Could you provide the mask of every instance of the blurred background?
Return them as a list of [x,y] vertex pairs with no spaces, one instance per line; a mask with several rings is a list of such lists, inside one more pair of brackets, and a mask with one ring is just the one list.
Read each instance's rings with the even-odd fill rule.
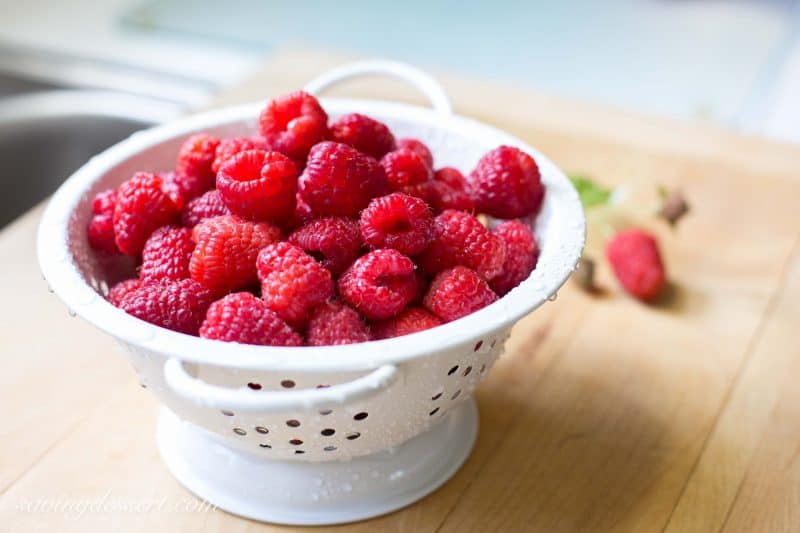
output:
[[[367,2],[204,0],[74,0],[69,2],[0,0],[0,157],[13,171],[21,153],[33,146],[48,145],[47,157],[24,157],[28,173],[33,159],[39,174],[62,178],[93,154],[139,128],[177,116],[209,102],[215,94],[244,80],[279,49],[300,46],[364,57],[387,57],[412,62],[424,68],[524,87],[551,94],[607,104],[632,111],[714,123],[788,142],[800,142],[800,0],[626,0],[551,2],[408,1],[376,4]],[[38,181],[31,191],[1,191],[0,217],[0,227],[54,190],[57,184]],[[87,93],[31,94],[68,88],[114,91],[100,95]],[[79,138],[65,133],[77,129],[85,133]]]

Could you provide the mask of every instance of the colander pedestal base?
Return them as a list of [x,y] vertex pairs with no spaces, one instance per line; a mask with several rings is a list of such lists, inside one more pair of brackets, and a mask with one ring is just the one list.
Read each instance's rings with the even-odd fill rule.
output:
[[166,408],[162,408],[157,430],[158,447],[168,468],[179,482],[199,497],[223,510],[245,517],[266,522],[294,525],[320,525],[352,522],[386,514],[415,502],[435,490],[455,474],[471,452],[478,429],[478,414],[474,399],[470,398],[452,411],[431,429],[394,449],[346,461],[314,463],[285,461],[269,461],[226,446],[217,437],[179,418]]

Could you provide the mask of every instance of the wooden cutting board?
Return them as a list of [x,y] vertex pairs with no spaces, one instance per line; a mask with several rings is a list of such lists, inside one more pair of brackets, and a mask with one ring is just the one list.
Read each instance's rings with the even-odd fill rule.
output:
[[[477,393],[482,426],[475,450],[463,469],[445,486],[421,502],[388,516],[337,529],[359,531],[800,531],[800,223],[800,149],[740,135],[705,124],[675,122],[557,98],[494,83],[441,76],[458,112],[501,127],[537,146],[568,172],[584,172],[607,184],[628,183],[647,188],[660,183],[683,188],[694,209],[675,232],[650,219],[646,222],[660,237],[673,289],[659,306],[645,306],[621,294],[605,265],[599,267],[602,296],[590,296],[569,283],[556,299],[518,324],[498,365]],[[204,508],[168,474],[157,456],[153,435],[157,403],[140,385],[111,339],[70,315],[41,279],[33,252],[39,207],[0,232],[1,351],[0,358],[0,531],[247,531],[280,529]],[[313,75],[343,60],[313,51],[295,50],[276,54],[255,78],[219,97],[217,105],[260,99],[301,86]],[[422,101],[413,92],[391,81],[350,82],[334,94]]]

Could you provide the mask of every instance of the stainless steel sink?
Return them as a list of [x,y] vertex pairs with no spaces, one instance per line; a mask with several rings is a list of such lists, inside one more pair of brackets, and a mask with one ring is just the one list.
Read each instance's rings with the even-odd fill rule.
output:
[[[182,107],[174,103],[117,92],[78,90],[50,90],[0,98],[0,229],[52,193],[71,173],[94,155],[136,131],[182,114]],[[28,90],[44,88],[43,84],[35,84],[12,77],[0,75],[0,95],[4,89]]]

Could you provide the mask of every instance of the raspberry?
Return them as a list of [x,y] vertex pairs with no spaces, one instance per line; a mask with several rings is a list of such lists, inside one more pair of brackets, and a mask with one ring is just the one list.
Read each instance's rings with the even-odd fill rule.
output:
[[208,310],[199,332],[200,337],[228,342],[235,342],[244,344],[282,346],[302,346],[302,337],[294,331],[274,312],[268,308],[264,301],[247,292],[239,292],[228,295],[212,304]]
[[406,255],[415,255],[423,251],[430,243],[433,237],[433,216],[425,202],[418,198],[400,193],[394,193],[389,195],[374,199],[362,212],[360,222],[360,229],[365,242],[373,248],[393,248]]
[[259,120],[260,133],[269,148],[281,152],[296,162],[304,160],[312,146],[328,138],[327,115],[315,97],[303,91],[296,91],[270,101],[260,115]]
[[480,160],[470,176],[471,189],[480,210],[494,217],[508,219],[522,217],[536,213],[540,209],[544,193],[537,164],[531,156],[514,147],[501,146],[486,153]]
[[183,198],[187,201],[212,188],[214,184],[215,174],[212,168],[216,155],[217,148],[220,143],[220,139],[205,133],[200,133],[189,137],[180,148],[176,165],[176,174],[175,183],[183,194]]
[[391,190],[396,191],[403,190],[404,187],[416,185],[430,181],[433,176],[431,168],[418,153],[408,149],[401,149],[387,153],[381,158],[380,163],[383,168]]
[[385,174],[376,160],[347,145],[328,141],[317,144],[310,151],[305,169],[299,179],[299,194],[315,214],[322,216],[357,216],[360,210],[364,208],[372,198],[386,194],[388,187]]
[[648,233],[640,229],[629,229],[618,233],[609,241],[606,247],[606,254],[617,278],[625,290],[634,297],[646,301],[650,301],[656,298],[662,291],[666,283],[666,275],[656,239]]
[[312,309],[333,295],[333,284],[331,273],[299,247],[287,242],[280,242],[265,247],[258,255],[256,264],[259,279],[261,283],[261,296],[268,306],[289,324],[299,329],[305,324]]
[[117,191],[113,221],[116,245],[121,252],[128,255],[139,255],[149,235],[157,228],[175,221],[178,216],[178,209],[163,189],[164,183],[161,177],[156,174],[139,172],[135,174],[131,179],[121,184]]
[[195,246],[191,229],[172,226],[165,226],[154,231],[145,243],[142,253],[142,264],[139,271],[140,279],[146,283],[161,279],[175,280],[189,278],[189,265],[192,252]]
[[339,345],[360,343],[371,340],[369,330],[358,313],[348,306],[335,302],[325,302],[315,308],[312,312],[306,330],[306,340],[308,345],[313,346]]
[[89,223],[87,230],[88,242],[92,248],[112,254],[120,252],[115,241],[113,214],[97,214],[92,217]]
[[338,282],[339,293],[343,300],[371,320],[383,320],[396,315],[414,298],[417,287],[413,261],[396,250],[388,249],[380,249],[369,253],[356,260],[340,278]]
[[116,199],[116,189],[110,189],[98,193],[94,198],[92,204],[92,212],[96,215],[104,214],[113,215]]
[[286,221],[294,214],[296,189],[297,171],[293,162],[282,153],[257,150],[248,150],[235,155],[221,165],[217,178],[217,188],[224,203],[233,213],[249,220],[266,221],[274,223],[281,223]]
[[535,238],[529,226],[517,220],[509,220],[501,223],[493,229],[493,233],[502,239],[506,246],[506,254],[501,273],[489,281],[491,287],[498,295],[503,296],[527,278],[536,266],[539,252]]
[[137,289],[131,291],[124,295],[119,304],[120,309],[146,322],[178,332],[196,335],[208,309],[214,299],[213,292],[194,280],[188,279],[173,281],[164,280],[160,282],[149,284],[143,284]]
[[296,230],[289,236],[288,241],[298,246],[317,260],[334,275],[338,275],[348,268],[358,256],[362,245],[362,240],[358,222],[352,219],[331,217],[313,220],[304,226]]
[[475,203],[469,192],[469,187],[466,179],[460,171],[452,167],[443,167],[434,173],[434,182],[436,193],[433,200],[433,206],[435,210],[439,212],[449,209],[453,209],[465,211],[475,211]]
[[138,278],[132,278],[120,282],[114,285],[109,291],[107,295],[107,300],[114,306],[119,307],[121,301],[127,294],[141,287],[142,283]]
[[404,138],[397,141],[397,150],[406,149],[411,150],[419,155],[427,165],[428,167],[433,168],[433,157],[431,152],[427,146],[419,140],[412,138]]
[[446,210],[434,219],[434,239],[428,248],[419,258],[419,264],[431,275],[456,265],[462,265],[474,270],[485,279],[490,279],[500,273],[505,259],[505,245],[503,241],[484,227],[477,218],[467,213],[453,210]]
[[205,219],[193,229],[193,237],[196,245],[191,257],[189,268],[191,277],[207,287],[221,292],[240,290],[257,284],[256,258],[262,248],[280,239],[280,229],[267,223],[256,223],[243,220],[233,215]]
[[235,138],[224,139],[219,143],[215,151],[215,156],[210,169],[216,174],[224,162],[235,155],[241,152],[260,148],[261,146],[255,141],[247,137],[233,137]]
[[192,228],[205,219],[223,215],[230,215],[231,212],[223,202],[217,190],[211,190],[196,198],[187,203],[182,212],[181,219],[182,225],[188,228]]
[[373,158],[379,159],[388,152],[395,149],[395,139],[388,127],[382,123],[364,115],[354,113],[345,115],[333,122],[330,127],[332,140],[348,145]]
[[302,198],[298,192],[295,199],[295,209],[293,215],[285,225],[285,228],[291,231],[300,227],[310,222],[314,219],[314,214],[309,206]]
[[472,270],[462,266],[457,266],[441,272],[434,278],[424,299],[424,306],[430,311],[447,323],[472,313],[492,303],[498,299],[485,280]]
[[384,339],[402,336],[432,328],[442,324],[440,319],[423,308],[415,307],[409,307],[397,316],[388,320],[373,324],[372,328],[373,334],[376,339]]

